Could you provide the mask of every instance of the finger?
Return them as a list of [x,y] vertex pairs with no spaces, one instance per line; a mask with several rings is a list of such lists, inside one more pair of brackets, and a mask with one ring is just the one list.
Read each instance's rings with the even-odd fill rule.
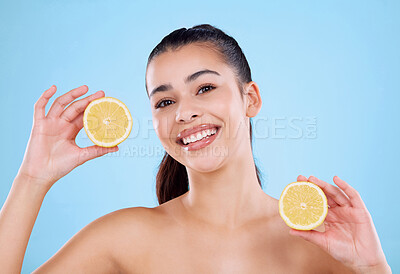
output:
[[290,235],[294,236],[298,236],[318,246],[324,250],[328,252],[327,248],[328,246],[326,241],[325,232],[321,232],[313,230],[308,231],[296,230],[291,228],[289,232]]
[[115,152],[119,150],[118,146],[112,147],[106,148],[108,147],[103,147],[95,145],[92,146],[84,148],[81,149],[81,152],[79,156],[79,165],[80,165],[88,161],[89,160],[99,157],[111,152]]
[[317,178],[313,176],[310,176],[308,180],[309,181],[316,184],[321,188],[322,188],[328,198],[328,195],[335,202],[340,206],[351,205],[351,203],[348,197],[346,197],[344,193],[338,188],[332,185],[327,183],[324,181]]
[[83,112],[79,114],[72,122],[72,125],[73,123],[79,132],[83,127],[83,118],[84,114]]
[[297,181],[303,181],[307,182],[307,178],[305,176],[301,175],[300,175],[297,177]]
[[45,118],[45,108],[50,98],[53,96],[57,89],[55,85],[52,85],[49,89],[42,93],[42,94],[37,101],[34,106],[34,119],[37,120]]
[[75,99],[81,96],[87,92],[89,88],[85,85],[83,85],[79,87],[74,89],[55,99],[47,115],[47,117],[56,118],[60,116],[60,115],[63,111],[65,107]]
[[352,206],[356,208],[365,208],[365,205],[358,191],[357,191],[347,183],[341,179],[337,176],[335,176],[334,175],[333,180],[337,186],[338,185],[350,199]]
[[104,96],[104,91],[99,91],[95,93],[80,100],[74,102],[69,106],[61,113],[60,118],[62,118],[68,122],[71,122],[82,113],[83,113],[86,108],[90,102],[96,99],[100,98]]

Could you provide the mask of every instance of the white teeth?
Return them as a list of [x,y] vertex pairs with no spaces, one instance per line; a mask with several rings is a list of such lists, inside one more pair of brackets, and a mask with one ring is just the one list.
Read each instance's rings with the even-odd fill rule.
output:
[[182,139],[184,144],[186,145],[189,143],[191,143],[202,139],[210,135],[216,134],[217,130],[215,127],[214,129],[210,129],[204,130],[201,132],[199,132],[196,134],[191,135]]

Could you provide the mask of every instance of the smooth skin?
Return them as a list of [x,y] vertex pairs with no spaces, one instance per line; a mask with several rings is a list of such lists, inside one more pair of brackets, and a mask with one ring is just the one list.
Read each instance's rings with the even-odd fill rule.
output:
[[[257,182],[249,137],[249,118],[257,115],[262,105],[259,89],[255,81],[244,85],[245,97],[241,98],[232,69],[221,61],[215,52],[201,45],[188,45],[178,50],[164,53],[158,56],[149,64],[146,74],[146,83],[149,92],[159,85],[169,83],[172,87],[169,91],[159,92],[150,97],[154,127],[159,138],[168,153],[187,168],[190,190],[184,194],[155,208],[136,207],[121,209],[101,217],[86,226],[74,236],[51,258],[33,273],[275,273],[391,273],[370,215],[357,191],[338,177],[334,177],[335,186],[313,177],[298,176],[297,181],[307,180],[319,185],[327,196],[330,207],[325,224],[313,231],[295,231],[288,227],[280,217],[278,207],[278,200],[264,193]],[[79,148],[73,140],[82,128],[82,115],[89,102],[105,95],[100,91],[83,99],[73,102],[88,91],[87,85],[77,88],[57,98],[45,117],[45,106],[57,89],[53,85],[49,90],[45,91],[35,105],[33,128],[23,162],[0,214],[0,264],[5,273],[19,273],[28,241],[43,199],[52,185],[76,167],[87,161],[101,156],[116,149],[96,147]],[[184,129],[207,122],[221,125],[221,130],[215,141],[200,152],[184,151],[175,141],[177,134]],[[186,76],[205,69],[216,71],[221,75],[207,73],[190,82],[184,82]],[[161,100],[170,100],[161,108],[154,108]],[[199,88],[205,84],[212,84],[213,88]]]

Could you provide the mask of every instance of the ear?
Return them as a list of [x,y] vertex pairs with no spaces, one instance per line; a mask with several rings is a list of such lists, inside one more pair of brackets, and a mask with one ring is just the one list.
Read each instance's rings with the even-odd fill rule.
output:
[[256,116],[259,112],[261,108],[262,104],[262,100],[260,94],[258,86],[254,81],[250,81],[252,82],[247,83],[244,88],[247,103],[246,114],[248,117],[252,117]]

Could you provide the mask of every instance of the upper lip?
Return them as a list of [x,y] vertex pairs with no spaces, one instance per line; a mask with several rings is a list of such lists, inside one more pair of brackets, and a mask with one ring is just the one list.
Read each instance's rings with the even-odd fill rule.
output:
[[200,132],[204,130],[215,128],[219,129],[221,127],[217,125],[209,123],[204,123],[206,124],[201,124],[188,129],[185,129],[178,134],[176,140],[177,143],[179,143],[182,139],[187,137],[195,133]]

